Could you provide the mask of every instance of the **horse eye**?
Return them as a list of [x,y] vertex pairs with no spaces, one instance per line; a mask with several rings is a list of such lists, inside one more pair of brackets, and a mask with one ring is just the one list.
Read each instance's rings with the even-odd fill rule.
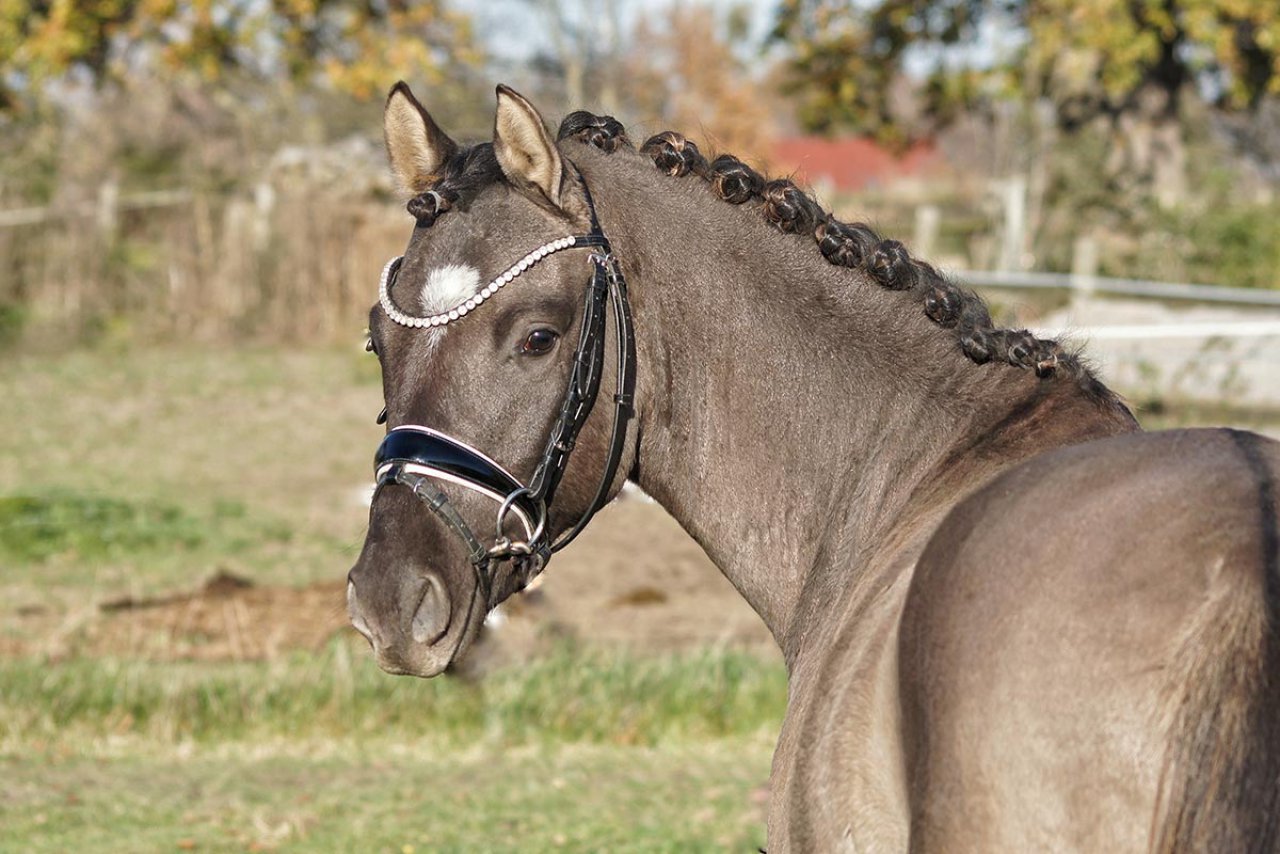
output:
[[528,355],[542,355],[548,353],[554,346],[559,337],[557,333],[549,329],[536,329],[526,338],[521,347],[521,353]]

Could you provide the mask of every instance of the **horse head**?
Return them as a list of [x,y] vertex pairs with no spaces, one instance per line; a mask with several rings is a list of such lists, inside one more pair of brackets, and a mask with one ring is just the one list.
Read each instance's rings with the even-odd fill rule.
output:
[[[381,362],[388,433],[376,458],[377,483],[366,541],[348,580],[348,609],[353,624],[372,644],[379,665],[389,672],[431,677],[443,671],[474,639],[488,610],[522,588],[622,485],[635,450],[628,426],[634,373],[625,287],[606,238],[595,219],[588,188],[570,161],[562,155],[538,112],[516,92],[499,86],[493,140],[464,148],[449,138],[403,84],[396,85],[383,115],[386,145],[394,175],[412,197],[407,208],[417,221],[403,256],[388,263],[369,320],[370,346]],[[601,381],[616,383],[612,427],[606,414],[590,418]],[[605,358],[607,337],[617,357]]]

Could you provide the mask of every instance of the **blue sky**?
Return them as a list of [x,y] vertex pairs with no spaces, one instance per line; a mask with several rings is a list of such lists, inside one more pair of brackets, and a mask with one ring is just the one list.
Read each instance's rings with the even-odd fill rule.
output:
[[[471,16],[480,39],[498,59],[513,62],[526,60],[540,52],[551,53],[545,8],[557,7],[574,16],[591,15],[598,17],[615,2],[623,36],[631,30],[640,17],[663,19],[672,7],[710,6],[726,16],[736,8],[747,9],[751,23],[751,51],[762,44],[773,22],[779,0],[449,0],[453,8]],[[1023,36],[1003,23],[998,15],[990,15],[983,21],[979,38],[973,44],[949,47],[944,53],[934,48],[921,47],[910,52],[905,59],[908,74],[924,76],[941,61],[959,65],[989,65],[1001,54],[1021,44]],[[859,4],[874,5],[878,0],[859,0]]]
[[[598,14],[607,6],[607,2],[588,0],[451,0],[451,7],[472,17],[481,40],[497,55],[504,59],[516,60],[525,59],[548,47],[545,18],[539,10],[551,3],[573,15]],[[709,6],[727,14],[736,7],[748,9],[752,23],[752,37],[761,41],[770,26],[777,0],[699,0],[695,3],[670,0],[613,0],[617,5],[623,36],[643,16],[662,18],[670,8],[695,5]]]

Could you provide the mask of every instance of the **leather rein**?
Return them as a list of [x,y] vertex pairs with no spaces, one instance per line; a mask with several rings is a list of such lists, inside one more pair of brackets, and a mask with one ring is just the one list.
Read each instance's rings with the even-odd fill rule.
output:
[[[465,545],[486,603],[489,597],[498,563],[523,558],[525,584],[545,568],[551,556],[573,541],[605,503],[621,462],[629,420],[633,417],[636,376],[635,341],[625,279],[598,220],[585,179],[578,173],[590,216],[590,231],[540,246],[457,310],[428,318],[415,318],[397,309],[388,296],[401,259],[393,259],[384,270],[380,300],[394,322],[417,327],[440,325],[467,313],[546,255],[563,249],[590,248],[593,273],[585,294],[579,338],[561,406],[533,475],[526,484],[469,444],[430,428],[410,424],[389,430],[375,456],[375,489],[394,483],[408,487]],[[604,468],[592,500],[575,524],[554,538],[549,534],[548,515],[580,432],[596,403],[605,361],[607,316],[611,306],[615,321],[616,392],[613,396],[613,424]],[[441,490],[440,481],[462,486],[498,503],[494,537],[489,544],[472,530]],[[525,535],[515,540],[506,533],[508,517],[513,515]]]

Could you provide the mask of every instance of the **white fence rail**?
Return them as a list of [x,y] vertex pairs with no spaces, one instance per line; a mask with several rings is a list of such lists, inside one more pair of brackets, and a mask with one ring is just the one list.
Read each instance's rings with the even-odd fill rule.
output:
[[1280,290],[1274,290],[1180,283],[1062,273],[960,270],[951,272],[957,280],[971,287],[989,287],[1019,289],[1049,289],[1068,290],[1082,294],[1101,294],[1166,300],[1280,308]]
[[[1070,295],[1069,302],[1050,311],[1033,331],[1040,336],[1085,345],[1091,361],[1100,367],[1107,383],[1138,399],[1166,397],[1271,409],[1280,408],[1280,291],[1099,277],[1091,275],[998,271],[960,271],[953,276],[971,288],[1057,290]],[[1088,299],[1102,294],[1120,299]]]
[[1280,338],[1280,320],[1264,321],[1119,324],[1096,325],[1085,327],[1034,330],[1037,335],[1054,338],[1069,335],[1084,337],[1091,341],[1127,341],[1188,339],[1203,340],[1219,338]]

